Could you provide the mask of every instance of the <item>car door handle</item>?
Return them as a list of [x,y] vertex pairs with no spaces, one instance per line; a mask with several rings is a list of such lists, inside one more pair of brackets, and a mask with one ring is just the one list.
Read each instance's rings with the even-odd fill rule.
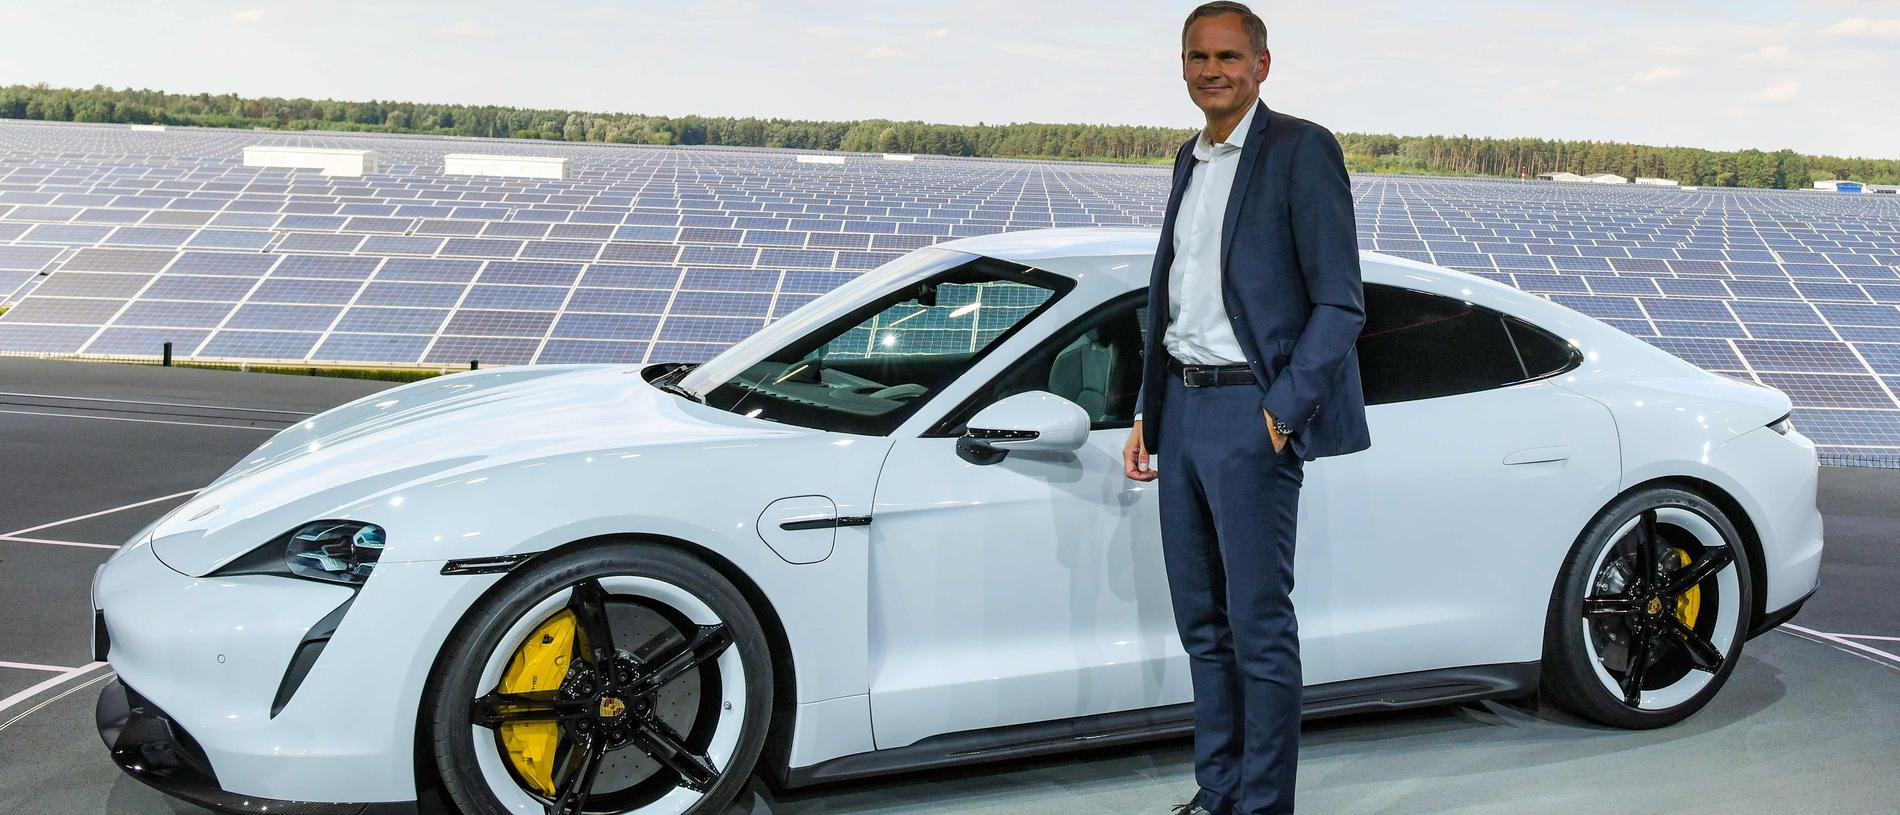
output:
[[1519,450],[1506,455],[1501,462],[1505,465],[1512,465],[1545,462],[1563,461],[1568,459],[1571,449],[1567,446],[1549,446]]
[[852,526],[865,526],[871,523],[871,516],[844,516],[838,517],[793,520],[782,522],[780,528],[787,531],[794,531]]

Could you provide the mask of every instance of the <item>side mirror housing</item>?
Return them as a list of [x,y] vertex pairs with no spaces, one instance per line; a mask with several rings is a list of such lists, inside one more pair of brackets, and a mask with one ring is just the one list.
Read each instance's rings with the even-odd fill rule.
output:
[[958,455],[974,464],[991,464],[999,462],[1014,450],[1057,452],[1074,452],[1087,442],[1091,421],[1087,411],[1072,401],[1046,391],[1029,391],[1003,399],[979,411],[968,423],[966,433],[957,442]]

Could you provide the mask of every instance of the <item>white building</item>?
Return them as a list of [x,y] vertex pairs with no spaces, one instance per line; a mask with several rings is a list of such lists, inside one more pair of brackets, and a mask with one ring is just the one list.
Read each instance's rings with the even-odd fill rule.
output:
[[1677,180],[1670,179],[1643,177],[1638,177],[1634,183],[1641,185],[1671,187],[1676,187],[1681,186]]
[[1629,178],[1609,173],[1599,173],[1586,176],[1567,172],[1551,172],[1538,174],[1539,179],[1562,182],[1585,183],[1620,184],[1629,183]]

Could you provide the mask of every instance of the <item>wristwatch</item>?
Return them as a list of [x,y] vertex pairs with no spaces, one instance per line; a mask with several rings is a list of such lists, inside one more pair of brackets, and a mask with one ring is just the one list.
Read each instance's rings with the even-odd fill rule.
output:
[[1283,436],[1291,436],[1292,429],[1287,425],[1283,419],[1275,417],[1272,422],[1274,430],[1279,434]]

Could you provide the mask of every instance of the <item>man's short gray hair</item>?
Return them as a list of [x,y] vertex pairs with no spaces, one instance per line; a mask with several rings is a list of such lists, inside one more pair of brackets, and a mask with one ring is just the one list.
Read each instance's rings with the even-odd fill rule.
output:
[[1227,0],[1217,0],[1200,5],[1191,11],[1183,25],[1182,38],[1184,46],[1187,33],[1192,24],[1198,19],[1232,13],[1239,14],[1256,56],[1266,51],[1268,47],[1268,33],[1264,21],[1244,4]]

